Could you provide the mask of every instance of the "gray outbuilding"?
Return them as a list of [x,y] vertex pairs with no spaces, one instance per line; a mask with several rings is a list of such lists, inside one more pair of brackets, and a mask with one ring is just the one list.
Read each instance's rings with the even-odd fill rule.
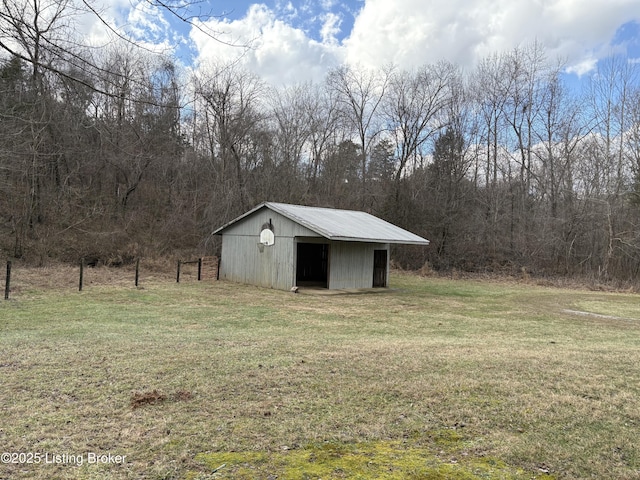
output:
[[387,287],[389,275],[389,252],[391,244],[428,245],[430,241],[365,212],[265,202],[212,232],[222,236],[222,248],[219,269],[219,279],[273,288],[288,290],[294,287],[314,286],[332,289],[346,289],[380,287]]

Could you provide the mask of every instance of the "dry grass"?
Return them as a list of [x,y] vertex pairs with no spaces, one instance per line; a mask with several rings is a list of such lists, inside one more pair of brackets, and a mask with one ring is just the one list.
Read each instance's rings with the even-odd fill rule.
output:
[[[11,297],[17,296],[22,298],[31,291],[43,292],[79,290],[80,266],[63,263],[53,263],[47,266],[39,268],[28,268],[18,264],[13,267],[11,278]],[[135,285],[135,264],[129,264],[118,268],[103,266],[92,267],[85,265],[83,271],[83,288],[100,287],[130,287]],[[145,284],[152,284],[160,282],[175,282],[177,271],[177,261],[164,259],[144,259],[139,266],[139,287],[144,288]],[[202,279],[207,280],[214,280],[216,276],[216,261],[214,257],[206,257],[202,269]],[[191,282],[197,280],[197,265],[193,264],[181,265],[180,282]]]
[[[0,305],[0,324],[3,340],[0,350],[0,442],[3,451],[85,455],[89,452],[127,455],[124,464],[45,464],[0,465],[0,478],[299,478],[533,478],[548,474],[560,478],[640,478],[640,454],[636,446],[640,417],[640,307],[636,295],[554,289],[528,285],[395,275],[389,291],[372,295],[300,295],[220,282],[188,282],[177,284],[170,270],[143,281],[144,289],[133,289],[133,279],[110,286],[98,281],[79,294],[75,281],[56,281],[51,291],[41,272],[17,272],[13,299]],[[573,315],[570,310],[601,315]]]

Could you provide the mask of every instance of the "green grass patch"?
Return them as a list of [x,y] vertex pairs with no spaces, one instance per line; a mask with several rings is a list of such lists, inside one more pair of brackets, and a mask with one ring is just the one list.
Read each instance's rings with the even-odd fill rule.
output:
[[534,475],[521,469],[513,468],[494,458],[469,456],[458,435],[449,430],[432,433],[433,443],[426,445],[416,443],[415,438],[410,441],[374,441],[358,443],[324,443],[310,445],[300,449],[267,454],[254,452],[222,452],[197,455],[196,459],[206,465],[217,474],[239,479],[274,478],[287,480],[308,479],[383,479],[390,480],[449,479],[453,480],[498,479],[509,480],[535,477],[542,480],[553,477],[540,473]]
[[[71,287],[41,289],[21,283],[16,272],[17,292],[0,307],[0,451],[82,456],[83,463],[0,464],[0,478],[72,479],[328,478],[639,478],[640,454],[636,446],[640,417],[640,304],[637,295],[554,289],[528,285],[392,275],[391,288],[384,293],[352,295],[315,295],[291,293],[221,282],[176,283],[167,278],[144,282],[144,288],[88,285],[81,294]],[[87,461],[89,453],[127,456],[125,462],[92,464]]]

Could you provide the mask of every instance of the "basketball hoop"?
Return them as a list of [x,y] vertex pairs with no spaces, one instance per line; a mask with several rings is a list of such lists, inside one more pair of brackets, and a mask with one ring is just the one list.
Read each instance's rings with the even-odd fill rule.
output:
[[274,244],[275,240],[274,234],[272,230],[268,229],[263,229],[260,234],[260,243],[264,246],[271,246]]

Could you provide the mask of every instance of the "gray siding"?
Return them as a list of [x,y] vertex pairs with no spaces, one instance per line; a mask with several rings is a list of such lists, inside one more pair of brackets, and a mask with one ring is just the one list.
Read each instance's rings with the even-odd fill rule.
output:
[[289,289],[294,283],[294,270],[293,261],[294,257],[293,238],[277,237],[273,246],[263,247],[259,246],[259,235],[251,236],[228,235],[224,234],[222,245],[222,261],[220,267],[220,279],[280,289]]
[[[295,237],[300,235],[318,237],[316,233],[298,224],[275,212],[264,209],[229,227],[222,235],[222,246],[220,272],[220,279],[260,286],[287,290],[293,286],[295,281]],[[259,246],[259,237],[261,226],[267,222],[271,219],[275,235],[275,241],[273,246],[263,247]]]
[[[329,289],[358,288],[371,288],[373,284],[374,250],[380,249],[389,250],[388,244],[365,243],[355,242],[345,242],[333,241],[331,243],[329,257]],[[388,283],[388,264],[387,266],[387,285]]]
[[248,217],[224,230],[223,237],[227,235],[256,236],[256,242],[258,241],[261,226],[266,223],[271,219],[274,227],[274,231],[277,243],[278,237],[285,237],[292,238],[297,236],[320,237],[317,233],[301,225],[296,223],[280,214],[271,210],[265,208],[256,212]]
[[[328,274],[328,288],[333,289],[358,288],[371,288],[373,284],[374,258],[374,250],[386,250],[389,260],[389,244],[351,241],[331,241],[315,232],[272,210],[265,208],[256,211],[237,222],[228,226],[222,233],[222,246],[220,270],[220,278],[224,280],[286,290],[292,287],[296,282],[297,242],[330,244]],[[275,241],[274,246],[260,246],[259,236],[262,225],[269,222],[270,218],[273,226]],[[389,271],[387,262],[387,285]]]

